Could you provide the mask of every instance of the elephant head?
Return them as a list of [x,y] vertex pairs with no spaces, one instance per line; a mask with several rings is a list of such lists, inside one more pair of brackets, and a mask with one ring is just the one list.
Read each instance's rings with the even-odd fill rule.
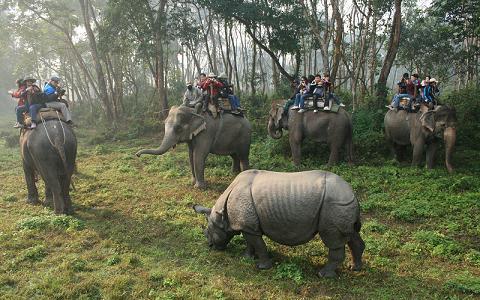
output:
[[272,103],[272,104],[271,108],[269,112],[268,131],[269,134],[272,138],[277,139],[281,138],[283,134],[282,130],[283,126],[283,121],[282,119],[286,117],[283,114],[283,107],[279,106],[275,103]]
[[216,211],[212,211],[212,209],[208,208],[198,205],[194,205],[193,209],[198,213],[203,214],[206,216],[208,223],[207,229],[204,232],[208,242],[209,247],[213,248],[217,250],[224,250],[227,246],[231,239],[233,238],[234,234],[229,228],[228,221],[223,212],[223,210],[220,212]]
[[425,112],[420,118],[423,127],[427,134],[432,135],[436,137],[443,138],[445,145],[445,163],[448,171],[451,172],[453,171],[453,167],[451,161],[451,157],[454,150],[456,139],[456,125],[457,121],[456,114],[456,110],[448,105],[440,106],[437,109]]
[[161,155],[167,152],[170,148],[174,147],[177,143],[187,142],[202,131],[206,129],[206,122],[204,117],[200,115],[198,109],[191,108],[184,106],[178,106],[180,107],[172,106],[165,121],[165,133],[161,145],[155,149],[144,149],[137,152],[136,155],[139,156],[145,154]]

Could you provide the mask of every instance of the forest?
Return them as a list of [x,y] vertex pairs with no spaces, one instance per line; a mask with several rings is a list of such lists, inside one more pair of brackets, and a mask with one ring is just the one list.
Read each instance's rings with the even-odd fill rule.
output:
[[[0,151],[0,298],[14,299],[475,299],[480,296],[480,105],[480,0],[149,0],[0,0]],[[224,252],[209,249],[203,231],[207,222],[191,208],[196,204],[212,207],[246,163],[239,158],[210,154],[195,174],[191,143],[180,139],[168,143],[167,132],[175,114],[186,110],[181,107],[189,81],[197,85],[201,74],[225,77],[240,100],[243,118],[225,113],[211,119],[227,127],[230,118],[251,124],[248,168],[281,172],[324,170],[337,174],[350,184],[360,204],[362,227],[360,233],[365,242],[364,267],[359,273],[349,270],[349,251],[334,280],[316,276],[319,268],[327,263],[328,249],[319,238],[291,248],[264,237],[273,265],[270,270],[257,270],[254,259],[242,256],[246,246],[241,236],[234,237]],[[76,140],[76,162],[72,164],[71,215],[54,214],[57,209],[26,203],[32,199],[21,140],[25,133],[44,132],[52,148],[57,141],[49,136],[46,122],[31,130],[13,128],[17,100],[6,93],[17,88],[16,79],[33,78],[40,87],[58,76],[74,125],[62,127],[64,146],[71,130]],[[294,99],[301,76],[329,74],[333,92],[345,107],[335,108],[349,118],[351,132],[337,154],[332,145],[308,136],[294,148],[292,119],[282,120],[300,112],[287,109],[281,114],[285,100]],[[437,83],[436,101],[453,114],[426,144],[390,147],[386,116],[393,111],[386,108],[397,93],[404,73],[419,75],[420,82],[433,77]],[[31,179],[38,187],[37,200],[48,200],[50,187],[43,182],[44,172]],[[213,145],[235,134],[213,135]],[[136,157],[145,148],[162,155]],[[455,132],[452,146],[447,141],[447,132]],[[320,112],[318,116],[337,116],[336,112]],[[201,136],[201,128],[189,137]],[[321,135],[334,134],[331,128]],[[436,108],[425,115],[438,114]],[[412,121],[417,113],[407,113]]]

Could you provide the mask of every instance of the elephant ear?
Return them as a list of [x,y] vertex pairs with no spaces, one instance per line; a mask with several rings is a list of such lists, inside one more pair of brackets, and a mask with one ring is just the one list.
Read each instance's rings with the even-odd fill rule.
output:
[[277,107],[276,109],[276,113],[274,121],[275,121],[275,125],[278,126],[279,126],[280,122],[281,118],[282,120],[283,112],[283,107]]
[[195,136],[197,135],[202,131],[206,129],[206,123],[205,119],[202,115],[192,112],[191,115],[192,115],[191,119],[190,128],[190,133],[189,138],[190,140]]
[[431,132],[433,132],[435,127],[435,112],[433,111],[427,111],[421,115],[420,120],[423,127],[427,129]]

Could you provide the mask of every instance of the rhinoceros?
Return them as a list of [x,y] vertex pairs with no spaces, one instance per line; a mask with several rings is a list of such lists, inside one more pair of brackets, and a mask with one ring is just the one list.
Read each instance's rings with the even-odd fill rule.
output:
[[212,209],[197,205],[192,208],[198,213],[205,214],[209,224],[205,232],[210,247],[219,250],[225,249],[232,237],[241,233],[245,239],[247,247],[245,255],[252,258],[259,257],[256,266],[261,269],[267,269],[273,267],[262,235],[266,235],[270,239],[281,244],[292,246],[307,243],[318,233],[329,251],[327,264],[318,272],[320,277],[336,277],[336,267],[345,259],[345,243],[349,246],[353,260],[352,270],[359,271],[362,266],[362,254],[366,246],[359,233],[361,226],[359,204],[351,187],[345,180],[333,173],[319,170],[291,173],[286,173],[258,170],[248,170],[239,174],[219,198]]

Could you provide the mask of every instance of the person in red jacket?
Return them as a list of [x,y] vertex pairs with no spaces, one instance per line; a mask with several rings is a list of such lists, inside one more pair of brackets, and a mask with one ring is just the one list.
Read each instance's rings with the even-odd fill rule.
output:
[[206,111],[208,106],[208,101],[210,101],[215,104],[216,107],[218,107],[218,102],[217,104],[218,96],[220,90],[224,85],[220,81],[216,79],[216,75],[214,73],[210,73],[207,78],[201,85],[202,90],[206,91],[208,96],[204,98],[204,103],[203,110]]
[[16,122],[14,126],[12,127],[16,128],[20,128],[23,127],[23,113],[28,111],[28,108],[26,106],[26,94],[25,96],[26,85],[23,79],[20,79],[16,80],[17,90],[8,92],[12,97],[13,98],[18,99],[17,105],[15,109],[16,113]]

